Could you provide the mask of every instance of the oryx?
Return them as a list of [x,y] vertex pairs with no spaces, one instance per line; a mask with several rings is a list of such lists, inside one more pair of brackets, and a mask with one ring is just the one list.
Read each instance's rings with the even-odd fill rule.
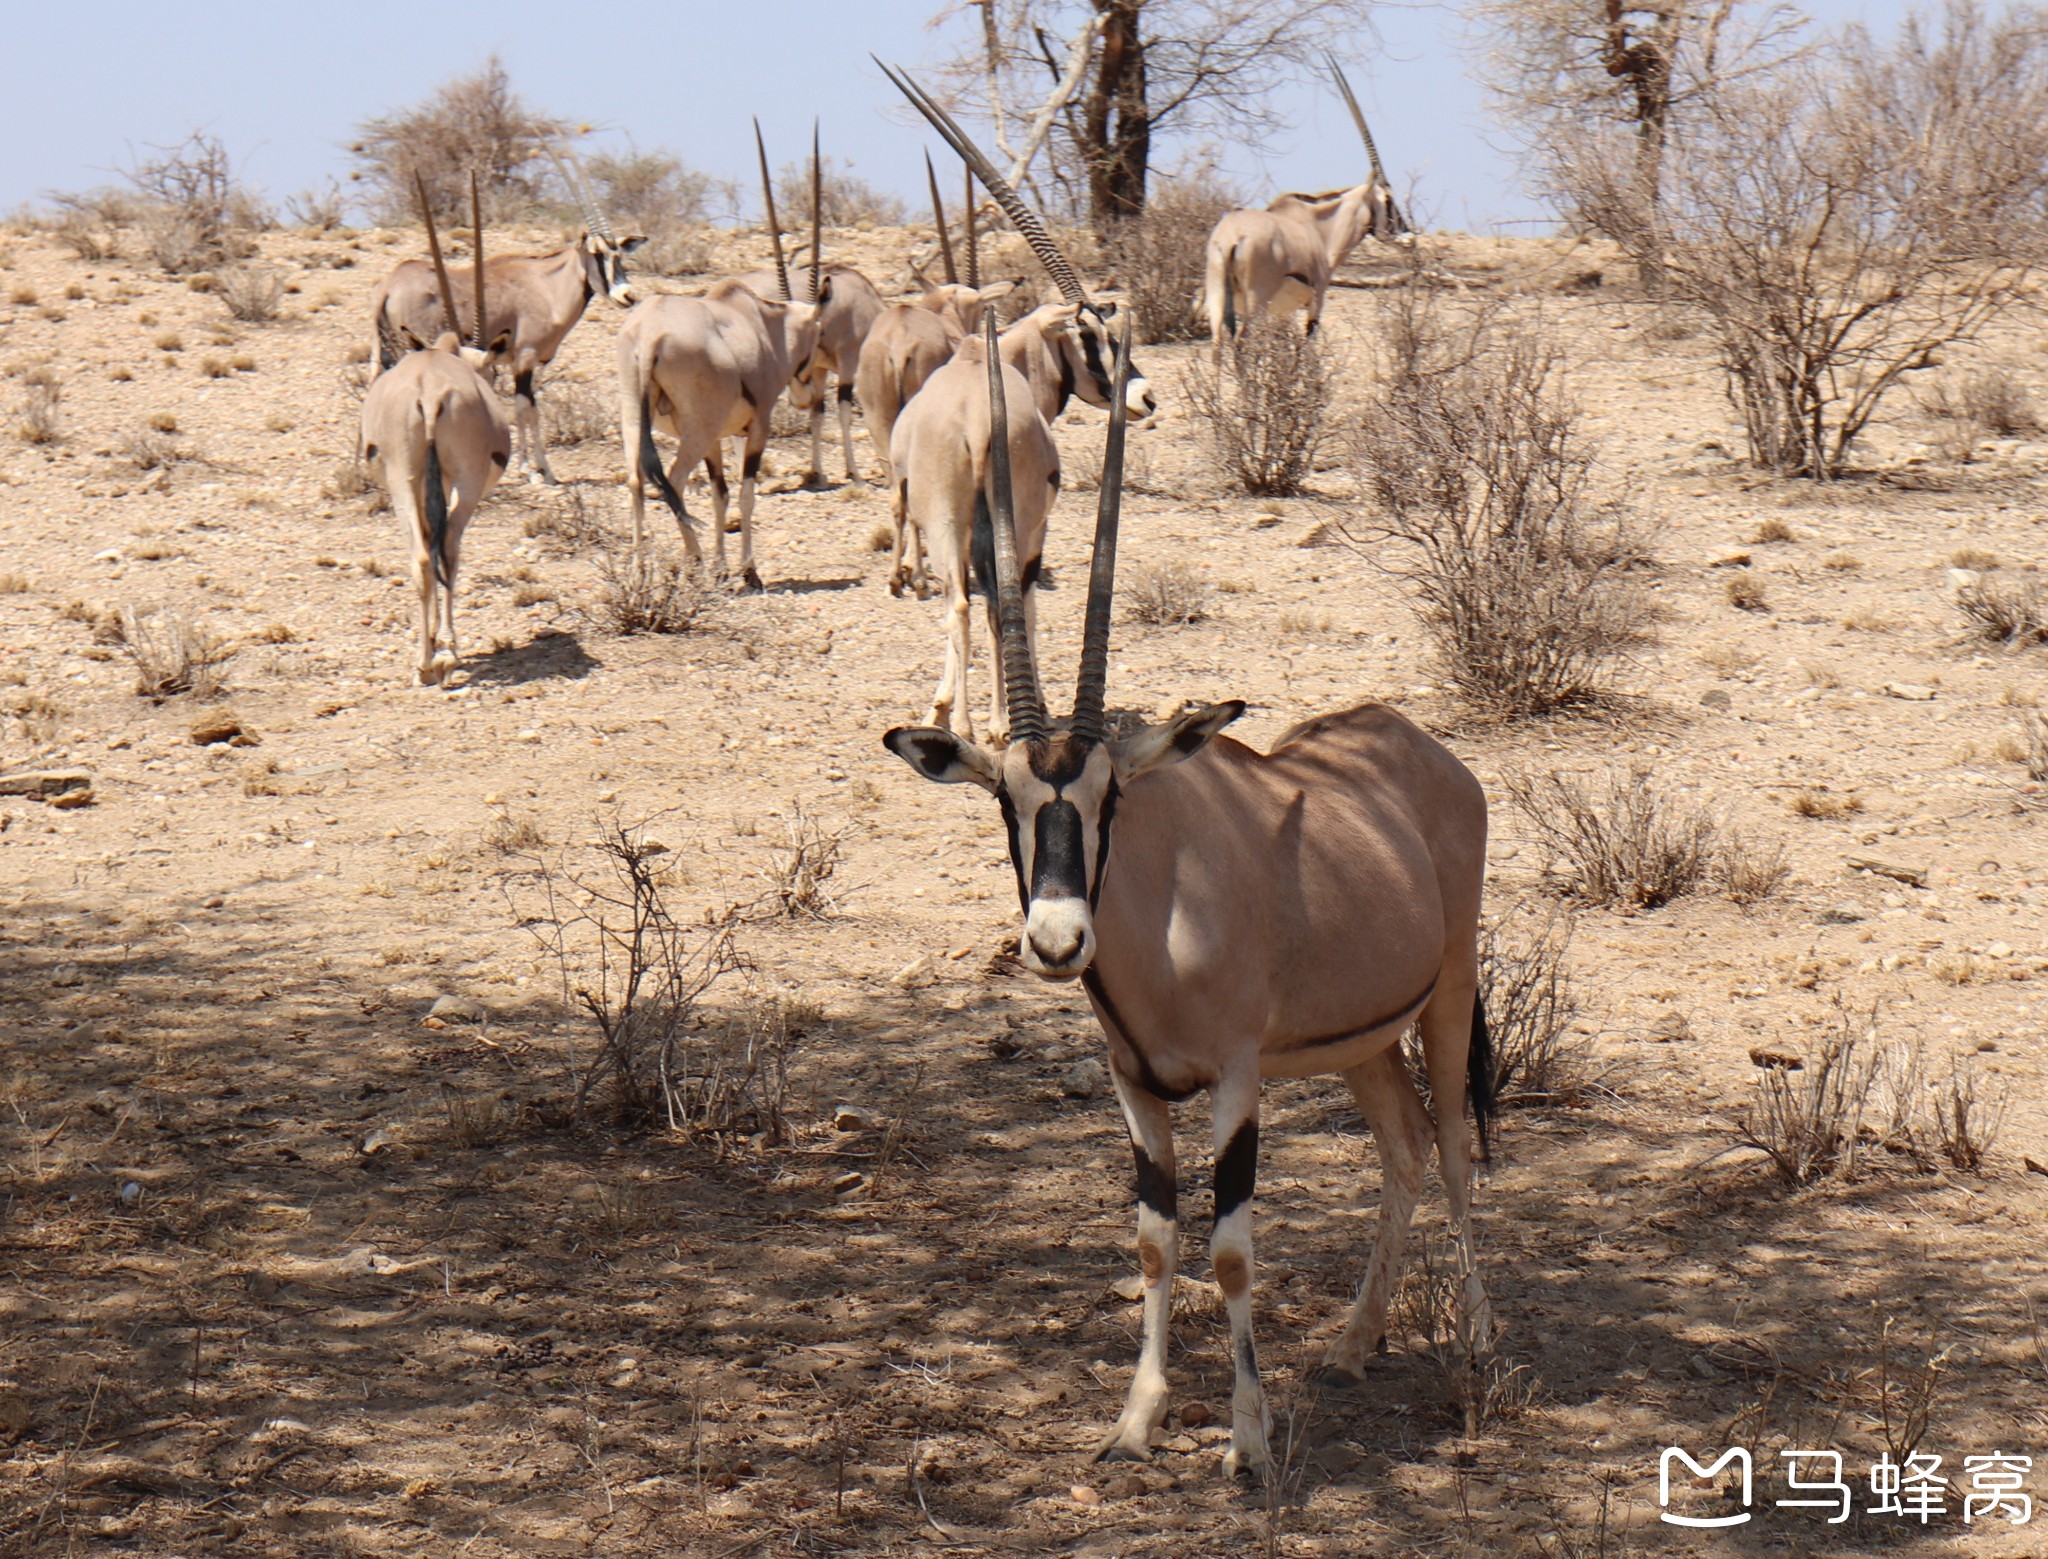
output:
[[376,469],[412,541],[412,578],[417,598],[418,680],[423,685],[441,684],[460,662],[454,622],[454,591],[463,535],[472,514],[502,477],[511,455],[511,436],[492,387],[482,375],[489,290],[481,253],[480,202],[472,181],[472,214],[479,236],[470,296],[473,306],[469,347],[461,346],[461,327],[446,301],[453,297],[423,184],[418,185],[445,326],[430,346],[404,354],[369,386],[361,409],[360,444],[364,459]]
[[[552,361],[594,294],[601,294],[623,307],[633,300],[623,258],[647,241],[640,235],[618,236],[578,176],[558,158],[558,165],[583,211],[586,227],[569,246],[542,256],[495,256],[487,265],[491,309],[484,340],[493,365],[504,364],[512,375],[520,459],[531,480],[553,484],[536,399],[536,375]],[[375,290],[372,307],[380,369],[389,369],[402,352],[430,343],[439,333],[443,303],[431,265],[410,259],[397,266]],[[449,303],[459,315],[472,310],[474,293],[459,277]]]
[[[1143,1340],[1124,1408],[1097,1457],[1144,1459],[1167,1406],[1166,1346],[1178,1254],[1177,1181],[1170,1104],[1209,1091],[1215,1156],[1212,1266],[1228,1312],[1235,1377],[1227,1470],[1254,1474],[1270,1466],[1269,1421],[1252,1329],[1252,1218],[1262,1078],[1341,1074],[1371,1129],[1383,1169],[1378,1231],[1362,1287],[1323,1364],[1328,1377],[1355,1383],[1385,1330],[1388,1302],[1433,1138],[1458,1246],[1460,1335],[1475,1353],[1492,1329],[1468,1220],[1471,1146],[1464,1108],[1471,1102],[1483,1146],[1492,1107],[1492,1060],[1478,984],[1477,933],[1486,856],[1487,806],[1479,781],[1449,751],[1393,709],[1370,703],[1293,726],[1263,755],[1218,733],[1245,710],[1237,700],[1188,707],[1163,724],[1114,731],[1104,709],[1126,414],[1121,396],[1111,413],[1074,711],[1065,722],[1048,716],[1031,645],[1008,484],[999,461],[992,482],[992,567],[1012,740],[999,750],[932,726],[889,730],[885,744],[929,781],[977,783],[999,801],[1023,909],[1022,962],[1042,979],[1082,982],[1107,1040],[1112,1078],[1135,1152]],[[1410,1024],[1417,1028],[1432,1101],[1424,1105],[1399,1049]],[[991,373],[988,394],[997,422],[1014,379]]]
[[[885,304],[872,283],[851,265],[822,263],[822,174],[815,125],[811,175],[812,216],[807,301],[818,304],[830,278],[829,298],[819,315],[817,346],[804,371],[789,383],[791,406],[809,414],[811,450],[807,482],[823,481],[822,430],[828,376],[836,377],[838,416],[845,470],[849,482],[859,479],[851,434],[856,370],[864,342]],[[760,296],[789,301],[787,268],[780,262],[775,270],[752,271],[739,278]]]
[[1359,131],[1370,160],[1369,180],[1353,187],[1321,193],[1282,193],[1263,211],[1232,209],[1219,220],[1206,245],[1204,304],[1215,348],[1238,333],[1242,321],[1261,313],[1282,314],[1306,308],[1308,333],[1317,329],[1333,271],[1368,232],[1384,242],[1413,242],[1412,233],[1389,186],[1364,115],[1340,67],[1332,57],[1327,63]]
[[[948,114],[904,77],[890,70],[891,78],[948,141],[1017,225],[1067,300],[1035,310],[996,339],[993,316],[984,314],[987,352],[996,354],[1018,378],[1006,424],[990,424],[980,387],[987,365],[965,345],[911,397],[892,431],[889,449],[895,545],[889,582],[893,594],[914,582],[923,595],[923,557],[928,554],[940,577],[947,599],[947,655],[930,718],[972,737],[966,687],[969,660],[968,595],[970,567],[986,589],[987,480],[992,459],[991,429],[1007,425],[1008,458],[1018,466],[1017,527],[1024,563],[1026,621],[1031,618],[1046,516],[1058,486],[1060,466],[1048,423],[1076,392],[1094,404],[1108,406],[1113,393],[1103,362],[1110,309],[1097,309],[1042,224]],[[1128,409],[1151,415],[1155,403],[1142,377],[1124,385]],[[1002,685],[994,683],[990,726],[999,736],[1006,724]],[[917,544],[919,561],[904,569],[905,543]]]

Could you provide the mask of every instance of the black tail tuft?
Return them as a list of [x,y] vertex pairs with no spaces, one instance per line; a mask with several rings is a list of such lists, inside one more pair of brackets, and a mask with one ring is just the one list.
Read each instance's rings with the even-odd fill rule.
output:
[[669,479],[660,459],[654,441],[648,397],[643,393],[640,403],[640,445],[638,456],[643,479],[654,484],[660,496],[680,522],[687,523],[688,517],[681,497]]
[[452,594],[452,573],[447,554],[448,524],[448,505],[437,445],[430,430],[427,440],[424,467],[424,507],[427,523],[430,554],[434,576],[441,589]]
[[1237,333],[1237,323],[1234,299],[1234,276],[1237,260],[1237,252],[1234,246],[1226,260],[1223,282],[1222,316],[1223,332],[1226,338],[1234,339]]
[[994,533],[991,509],[984,489],[976,493],[970,545],[970,589],[978,586],[987,601],[990,614],[995,612],[996,596],[995,581],[996,575]]
[[1483,994],[1475,990],[1471,1037],[1468,1052],[1468,1090],[1479,1140],[1481,1162],[1490,1162],[1490,1130],[1497,1111],[1493,1047],[1484,1007]]

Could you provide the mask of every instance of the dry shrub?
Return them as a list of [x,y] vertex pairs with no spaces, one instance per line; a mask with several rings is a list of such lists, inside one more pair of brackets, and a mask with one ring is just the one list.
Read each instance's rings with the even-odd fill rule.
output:
[[209,629],[174,610],[162,609],[139,612],[123,607],[118,616],[118,641],[137,668],[136,693],[157,700],[180,694],[209,697],[219,693],[227,667],[237,650]]
[[1799,816],[1817,820],[1838,821],[1862,813],[1865,803],[1859,794],[1828,791],[1825,786],[1804,788],[1796,793],[1789,804],[1792,811]]
[[172,429],[161,429],[151,426],[129,429],[120,439],[121,456],[141,472],[166,468],[187,458],[183,448],[173,435],[176,423],[173,419]]
[[749,1000],[686,1035],[678,1050],[669,1083],[672,1120],[679,1128],[704,1137],[764,1136],[771,1145],[786,1141],[790,1062],[806,1039],[823,1027],[823,1014],[813,1003],[779,996]]
[[798,801],[791,802],[777,834],[769,842],[769,858],[764,871],[770,886],[756,907],[789,919],[830,919],[838,912],[832,884],[842,860],[846,826],[829,828]]
[[10,571],[0,571],[0,595],[28,593],[33,587],[28,576]]
[[1215,356],[1196,359],[1184,378],[1190,405],[1199,420],[1215,464],[1234,485],[1253,495],[1293,496],[1302,492],[1328,434],[1334,375],[1328,349],[1321,335],[1305,335],[1297,322],[1263,316],[1252,321]]
[[20,723],[19,736],[33,747],[46,746],[54,742],[69,711],[63,704],[40,692],[22,690],[0,699],[0,712]]
[[663,276],[703,275],[715,270],[714,233],[707,227],[674,225],[660,228],[650,235],[647,243],[633,254],[633,269]]
[[1531,330],[1498,328],[1484,312],[1453,328],[1433,294],[1411,286],[1389,300],[1383,316],[1383,386],[1362,417],[1356,447],[1373,516],[1343,526],[1345,539],[1415,587],[1420,618],[1450,682],[1474,704],[1512,718],[1602,703],[1616,662],[1649,639],[1656,607],[1629,574],[1645,558],[1649,530],[1624,501],[1600,488],[1596,451],[1581,431],[1579,409],[1563,390],[1561,349],[1551,337]]
[[49,445],[58,442],[62,437],[61,388],[54,374],[48,368],[38,368],[25,377],[23,394],[18,413],[15,432],[21,441],[31,445]]
[[1545,150],[1574,217],[1617,240],[1634,261],[1658,274],[1670,296],[1703,312],[1716,334],[1729,394],[1744,421],[1751,459],[1779,473],[1830,479],[1846,472],[1852,448],[1890,391],[1953,342],[1978,336],[1992,319],[2031,298],[2031,273],[2048,251],[2048,37],[2030,8],[1995,10],[1964,0],[1906,19],[1884,43],[1857,25],[1771,69],[1735,74],[1685,104],[1683,143],[1646,179],[1647,141],[1587,124],[1562,126]]
[[1211,587],[1200,571],[1182,560],[1170,560],[1156,563],[1146,562],[1131,568],[1119,583],[1118,594],[1130,621],[1153,626],[1176,626],[1200,622],[1208,618]]
[[616,438],[618,430],[618,409],[615,397],[607,396],[602,386],[594,382],[564,379],[550,382],[545,388],[545,431],[550,444],[568,445]]
[[1714,885],[1742,904],[1754,902],[1775,892],[1787,875],[1780,848],[1758,850],[1725,829],[1715,815],[1703,807],[1678,805],[1657,789],[1648,770],[1636,767],[1625,775],[1613,772],[1597,790],[1589,778],[1553,772],[1538,776],[1511,774],[1503,776],[1502,787],[1530,820],[1543,847],[1569,869],[1564,891],[1581,902],[1651,908]]
[[478,173],[487,221],[505,221],[527,215],[538,203],[552,167],[546,152],[570,132],[565,121],[537,112],[513,90],[503,62],[493,54],[477,72],[444,82],[422,103],[365,121],[351,150],[375,218],[392,225],[417,221],[414,172],[424,180],[437,219],[466,223],[469,174]]
[[[50,235],[81,261],[98,263],[116,259],[120,255],[117,225],[104,219],[98,212],[82,204],[64,207]],[[59,196],[60,202],[70,198]]]
[[1581,1007],[1565,966],[1574,930],[1572,919],[1554,908],[1540,917],[1532,911],[1510,911],[1486,925],[1480,940],[1480,983],[1493,1050],[1492,1092],[1500,1106],[1571,1104],[1587,1083],[1588,1043],[1572,1031]]
[[644,554],[636,556],[630,543],[621,543],[606,535],[594,551],[593,560],[601,581],[596,607],[599,622],[619,635],[684,633],[701,626],[717,600],[717,593],[701,570],[689,568],[675,554],[650,544]]
[[[848,227],[865,221],[871,226],[902,226],[908,218],[907,206],[900,198],[874,186],[853,171],[853,164],[827,156],[822,159],[820,175],[824,227]],[[794,232],[805,236],[800,240],[807,252],[812,207],[809,157],[783,166],[775,176],[777,216]]]
[[1124,291],[1126,305],[1135,312],[1135,339],[1143,344],[1202,339],[1208,330],[1200,312],[1208,235],[1225,211],[1244,203],[1241,194],[1209,176],[1167,181],[1150,191],[1142,216],[1117,225],[1109,238],[1109,260]]
[[1464,1434],[1476,1437],[1487,1423],[1512,1418],[1534,1405],[1541,1393],[1530,1367],[1490,1356],[1472,1333],[1468,1296],[1472,1279],[1457,1240],[1429,1231],[1414,1245],[1389,1308],[1391,1327],[1420,1340],[1420,1353],[1435,1366],[1446,1390],[1448,1405],[1462,1416]]
[[218,293],[231,316],[238,321],[261,324],[276,321],[284,291],[284,277],[277,268],[262,263],[249,263],[225,267],[218,274]]
[[635,1123],[663,1115],[671,1129],[689,1129],[692,1075],[690,1056],[698,1040],[698,1001],[720,980],[741,967],[732,916],[686,925],[671,910],[665,893],[672,884],[669,847],[646,837],[645,823],[629,824],[615,818],[605,822],[596,841],[599,869],[579,873],[544,865],[530,880],[542,903],[520,917],[556,965],[564,1005],[587,1016],[597,1033],[594,1051],[572,1043],[566,1060],[573,1115],[584,1119],[600,1099],[607,1100],[615,1119]]
[[2018,577],[2004,580],[1979,579],[1965,584],[1956,591],[1955,603],[1978,637],[2003,644],[2030,644],[2048,641],[2048,592],[2037,579]]
[[2009,1102],[2009,1091],[2002,1082],[1994,1096],[1980,1097],[1980,1083],[1975,1056],[1955,1055],[1951,1059],[1948,1078],[1931,1088],[1934,1139],[1939,1151],[1956,1169],[1980,1174],[2002,1128]]
[[1768,517],[1759,523],[1752,537],[1752,545],[1787,544],[1796,541],[1796,534],[1786,522],[1777,517]]
[[564,485],[539,491],[540,507],[527,513],[521,523],[522,534],[529,538],[541,540],[554,551],[577,554],[599,551],[610,544],[609,534],[589,506],[580,488]]
[[1936,376],[1919,394],[1920,409],[1938,425],[1937,441],[1945,454],[1961,463],[1969,459],[1982,439],[2019,437],[2041,431],[2042,423],[2030,391],[2011,370],[2001,367],[1986,367]]
[[152,148],[156,155],[137,164],[125,175],[145,201],[138,220],[147,250],[158,268],[173,274],[207,271],[250,252],[245,233],[271,225],[270,213],[235,178],[229,156],[219,138],[197,130],[176,146]]
[[[718,218],[737,214],[738,185],[698,171],[667,150],[633,151],[622,153],[593,153],[582,161],[582,170],[600,207],[620,229],[656,236],[681,228],[700,228]],[[831,211],[831,188],[827,186],[827,212]]]
[[1724,580],[1723,591],[1727,603],[1738,610],[1754,612],[1769,612],[1767,590],[1761,578],[1747,569],[1739,569],[1727,575]]
[[502,810],[494,813],[483,829],[483,845],[486,850],[500,855],[529,854],[546,848],[549,841],[539,819],[530,813],[517,814]]
[[2018,733],[2019,754],[2018,759],[2031,781],[2048,781],[2048,718],[2035,711],[2027,716]]

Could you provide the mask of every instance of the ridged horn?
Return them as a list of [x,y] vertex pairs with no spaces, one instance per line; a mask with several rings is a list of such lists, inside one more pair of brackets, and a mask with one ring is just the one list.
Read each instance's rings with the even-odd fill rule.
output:
[[964,275],[968,286],[979,289],[978,238],[974,191],[974,177],[972,167],[963,165],[964,193]]
[[770,172],[760,125],[756,116],[754,122],[760,171],[762,180],[767,223],[771,238],[780,299],[785,302],[792,301],[786,262],[780,239],[779,221],[776,213]]
[[819,300],[821,283],[822,205],[822,178],[819,123],[814,117],[814,141],[811,172],[811,195],[813,208],[811,227],[811,245],[808,301],[814,304]]
[[1051,239],[1044,226],[946,110],[901,72],[872,57],[880,68],[962,158],[1026,240],[1059,289],[1066,303],[1085,304],[1089,301],[1077,275]]
[[946,284],[958,284],[959,278],[942,199],[939,192],[934,169],[927,150],[925,161],[945,279]]
[[582,213],[586,229],[610,242],[614,240],[609,222],[590,195],[586,184],[577,168],[551,143],[548,148],[549,155]]
[[447,330],[460,338],[461,330],[455,311],[454,294],[440,245],[424,181],[416,168],[414,174],[415,187],[425,225],[427,238],[440,292],[443,316]]
[[1119,334],[1110,420],[1099,492],[1098,511],[1074,707],[1070,728],[1075,736],[1098,742],[1106,740],[1105,702],[1128,408],[1127,388],[1131,375],[1132,319],[1126,309]]
[[1326,63],[1355,123],[1369,156],[1371,177],[1375,185],[1386,192],[1385,200],[1389,219],[1394,231],[1405,232],[1409,228],[1395,203],[1373,138],[1362,110],[1335,56],[1326,53]]
[[474,166],[470,172],[470,184],[473,236],[473,287],[474,347],[479,351],[487,350],[487,320],[483,226],[481,214],[479,180]]
[[995,564],[997,638],[1011,740],[1040,741],[1048,734],[1049,723],[1027,632],[1017,556],[1006,400],[993,309],[984,314],[984,348],[988,366],[991,424],[989,455],[990,513]]

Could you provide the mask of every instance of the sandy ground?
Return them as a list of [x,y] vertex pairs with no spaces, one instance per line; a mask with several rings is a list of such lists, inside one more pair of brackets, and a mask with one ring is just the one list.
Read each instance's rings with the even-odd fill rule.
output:
[[[280,324],[235,326],[217,298],[118,262],[84,263],[33,234],[0,239],[0,767],[90,770],[91,806],[0,797],[0,1549],[12,1554],[1093,1554],[2043,1553],[2048,1521],[1960,1520],[1966,1455],[2048,1450],[2042,1332],[2043,1099],[2043,795],[2003,753],[2045,682],[2041,656],[1966,641],[1946,573],[1960,548],[2030,567],[2048,517],[2048,445],[2005,442],[1961,468],[1930,458],[1909,396],[1866,451],[1880,475],[1827,489],[1761,480],[1720,453],[1737,445],[1710,348],[1612,287],[1556,292],[1586,259],[1540,245],[1463,244],[1460,262],[1516,274],[1563,333],[1612,473],[1658,521],[1663,638],[1629,670],[1629,717],[1504,727],[1473,719],[1439,688],[1400,583],[1326,534],[1353,491],[1338,449],[1309,499],[1228,497],[1177,392],[1191,347],[1143,353],[1166,410],[1135,438],[1125,569],[1178,557],[1209,582],[1211,616],[1182,628],[1119,624],[1110,695],[1140,715],[1182,698],[1244,697],[1255,745],[1311,712],[1382,697],[1439,733],[1482,775],[1645,766],[1790,861],[1788,886],[1750,909],[1710,895],[1646,913],[1582,912],[1571,954],[1589,1086],[1569,1108],[1509,1112],[1477,1214],[1510,1384],[1471,1438],[1412,1329],[1355,1396],[1315,1398],[1299,1382],[1362,1271],[1378,1176],[1363,1126],[1333,1080],[1271,1087],[1259,1195],[1260,1331],[1289,1468],[1271,1488],[1237,1489],[1219,1471],[1230,1371],[1221,1309],[1195,1284],[1176,1328],[1175,1407],[1157,1461],[1135,1471],[1087,1464],[1135,1358],[1129,1162],[1084,1004],[1003,964],[1016,906],[997,817],[979,792],[923,786],[879,747],[885,727],[921,717],[940,662],[939,603],[889,598],[870,538],[887,509],[866,483],[791,491],[803,445],[778,439],[758,522],[766,594],[720,605],[693,634],[621,639],[604,631],[589,554],[562,541],[570,512],[621,523],[620,459],[603,397],[620,312],[594,305],[554,372],[588,387],[593,437],[556,449],[561,491],[507,487],[479,516],[465,553],[466,686],[412,689],[404,542],[347,482],[370,288],[413,236],[264,240],[293,285]],[[758,1116],[715,1136],[569,1119],[567,1060],[591,1044],[537,935],[538,865],[601,882],[591,840],[608,820],[651,820],[682,913],[762,900],[799,813],[842,840],[828,919],[751,914],[737,935],[748,965],[705,998],[706,1035],[779,1002],[799,1019],[779,1134]],[[1788,1195],[1735,1141],[1763,1048],[1810,1054],[1841,1009],[1877,1005],[1884,1040],[1923,1045],[1933,1075],[1965,1053],[2012,1103],[1987,1173],[1895,1163]],[[1890,1323],[1889,1367],[1946,1349],[1924,1444],[1955,1479],[1933,1523],[1864,1514]],[[173,606],[240,644],[220,700],[141,700],[105,612]],[[1757,1519],[1724,1535],[1656,1524],[1658,1452],[1741,1443],[1758,1454]],[[1054,515],[1043,617],[1048,665],[1072,666],[1092,491],[1079,480]],[[1844,1450],[1860,1514],[1778,1509],[1787,1446]],[[1542,851],[1503,799],[1495,805],[1492,903],[1543,914]],[[1344,290],[1327,321],[1360,397],[1377,295]],[[25,375],[46,366],[63,387],[58,443],[13,437]],[[2044,387],[2034,322],[1971,350]],[[893,281],[908,237],[838,234],[835,249]],[[1747,550],[1770,610],[1731,608],[1717,555]],[[1101,417],[1076,412],[1056,430],[1074,472],[1097,468]],[[1813,787],[1861,801],[1834,821],[1796,816],[1790,798]],[[195,745],[193,723],[227,710],[256,745]],[[182,459],[141,470],[133,438],[155,417]],[[1924,889],[1848,869],[1852,854],[1926,869]],[[1206,1204],[1205,1153],[1188,1152],[1190,1208]]]

